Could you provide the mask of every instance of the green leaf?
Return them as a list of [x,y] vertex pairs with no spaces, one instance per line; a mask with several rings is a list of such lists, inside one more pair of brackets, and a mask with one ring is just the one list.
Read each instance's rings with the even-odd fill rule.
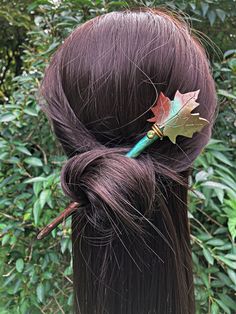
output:
[[39,193],[42,189],[42,181],[37,181],[39,182],[34,182],[33,186],[33,190],[36,197],[38,197]]
[[26,147],[22,146],[17,146],[16,149],[17,150],[27,155],[31,156],[32,154],[31,153]]
[[28,164],[33,166],[42,167],[43,165],[42,161],[38,158],[34,157],[31,157],[24,159],[24,162]]
[[196,9],[196,5],[195,4],[190,2],[189,4],[193,11]]
[[50,53],[54,50],[56,49],[54,48],[57,48],[60,44],[60,42],[56,42],[54,41],[49,47],[48,49],[40,54],[40,56],[42,56],[46,55]]
[[212,239],[206,242],[208,245],[217,246],[221,246],[225,244],[225,242],[223,240],[214,238],[215,239]]
[[233,310],[236,310],[236,302],[231,298],[227,295],[223,294],[219,294],[219,296],[221,300],[225,305]]
[[203,248],[203,252],[204,256],[209,264],[212,265],[214,264],[214,259],[210,252],[205,248]]
[[17,281],[14,286],[13,293],[14,294],[16,294],[19,290],[20,292],[21,288],[22,280],[21,279],[17,280]]
[[8,152],[3,152],[5,153],[0,154],[0,160],[5,160],[6,161],[9,155]]
[[44,302],[45,294],[44,286],[41,282],[37,287],[36,291],[38,300],[40,300],[38,301],[42,303]]
[[232,167],[233,167],[233,164],[223,153],[215,151],[214,153],[214,157],[218,159],[219,161],[224,163]]
[[223,284],[224,285],[225,285],[231,286],[231,281],[228,276],[224,273],[223,272],[220,272],[216,273],[216,274],[220,280]]
[[222,256],[220,256],[216,257],[228,266],[233,269],[236,269],[236,262],[234,262]]
[[47,180],[47,178],[43,177],[33,177],[35,178],[28,179],[23,182],[25,183],[29,183],[42,182]]
[[70,307],[73,306],[73,294],[71,294],[68,299],[67,303]]
[[40,205],[42,209],[46,203],[49,202],[49,201],[51,197],[51,192],[48,188],[47,190],[43,190],[40,194]]
[[221,204],[223,204],[224,198],[224,194],[225,194],[223,189],[217,188],[214,189],[214,190],[216,194],[216,195],[218,198]]
[[225,257],[230,259],[236,261],[236,254],[226,254]]
[[236,237],[236,217],[229,217],[228,222],[228,228],[230,233],[232,237],[233,243]]
[[8,243],[10,239],[10,235],[9,234],[5,234],[2,239],[2,246],[3,246]]
[[16,275],[15,271],[14,273],[13,273],[8,277],[7,278],[4,282],[3,288],[4,287],[8,285],[15,279]]
[[66,276],[69,276],[73,274],[73,271],[71,266],[72,265],[68,266],[65,270],[63,274]]
[[223,251],[230,250],[232,246],[232,244],[230,243],[228,243],[222,246],[218,246],[215,248],[219,251]]
[[45,189],[48,188],[50,188],[55,180],[55,174],[51,174],[53,175],[48,176],[45,181],[44,184],[43,183]]
[[236,288],[236,272],[229,268],[228,267],[227,272],[229,277],[234,284]]
[[33,108],[25,108],[24,111],[25,113],[31,116],[38,116],[38,115],[37,111]]
[[34,204],[33,209],[33,213],[35,225],[38,225],[40,215],[42,211],[42,208],[40,204],[40,200],[36,200],[36,202]]
[[201,6],[203,15],[204,18],[209,8],[209,4],[204,2],[201,2]]
[[229,60],[228,65],[229,63],[229,67],[233,70],[232,71],[236,73],[236,58],[231,58],[233,59]]
[[223,23],[224,21],[226,16],[226,12],[224,10],[220,9],[216,9],[216,13],[219,18],[220,18]]
[[23,270],[24,266],[24,262],[22,258],[18,258],[20,259],[17,259],[16,264],[16,269],[20,274]]
[[12,121],[16,119],[16,116],[12,114],[4,114],[0,115],[0,122],[7,122]]
[[198,172],[195,177],[195,181],[198,182],[207,181],[205,180],[209,177],[209,173],[203,170],[199,172]]
[[218,182],[208,181],[201,184],[203,186],[209,187],[214,189],[215,188],[225,189],[229,188],[227,186],[223,184]]
[[236,96],[233,94],[225,90],[219,89],[218,90],[218,94],[226,97],[230,99],[236,99]]
[[214,23],[216,18],[216,14],[215,11],[211,10],[209,12],[208,10],[207,16],[209,20],[211,27]]
[[209,289],[210,287],[209,279],[208,274],[202,272],[201,274],[201,278],[205,286]]
[[216,299],[215,300],[218,304],[227,314],[231,314],[231,313],[230,309],[220,300]]
[[218,307],[217,303],[212,303],[211,308],[211,314],[219,314],[219,305]]
[[61,252],[64,253],[65,252],[68,247],[69,249],[70,239],[71,238],[63,238],[61,241]]

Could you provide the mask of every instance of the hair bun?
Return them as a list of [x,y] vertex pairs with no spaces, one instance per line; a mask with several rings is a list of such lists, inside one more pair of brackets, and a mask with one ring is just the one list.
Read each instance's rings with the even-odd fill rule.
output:
[[155,196],[156,181],[155,180],[155,168],[151,159],[147,157],[141,156],[138,160],[126,157],[124,154],[124,149],[117,148],[111,149],[97,149],[89,151],[73,157],[67,161],[62,170],[61,177],[62,188],[65,194],[75,201],[81,203],[85,202],[90,206],[86,206],[85,214],[87,219],[99,230],[104,224],[104,223],[114,227],[113,223],[119,221],[127,226],[140,231],[140,219],[142,219],[143,215],[151,212]]

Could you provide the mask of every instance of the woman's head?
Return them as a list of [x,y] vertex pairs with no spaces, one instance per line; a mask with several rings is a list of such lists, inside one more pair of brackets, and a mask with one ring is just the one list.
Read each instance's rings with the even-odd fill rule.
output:
[[[162,10],[156,9],[140,8],[132,11],[112,12],[95,18],[76,28],[55,53],[47,70],[42,85],[42,92],[47,102],[44,108],[52,121],[55,133],[69,158],[63,168],[61,178],[63,191],[71,199],[85,204],[74,217],[72,226],[73,236],[74,283],[76,295],[76,308],[78,313],[141,314],[152,313],[171,314],[194,314],[193,286],[189,231],[187,216],[187,170],[209,139],[216,106],[216,98],[214,84],[205,52],[198,41],[193,37],[189,28],[183,21]],[[199,90],[197,113],[212,122],[191,138],[177,136],[177,144],[172,143],[166,138],[155,142],[136,159],[128,158],[123,155],[149,130],[151,124],[146,121],[153,115],[150,110],[161,91],[171,100],[178,89],[182,93]]]

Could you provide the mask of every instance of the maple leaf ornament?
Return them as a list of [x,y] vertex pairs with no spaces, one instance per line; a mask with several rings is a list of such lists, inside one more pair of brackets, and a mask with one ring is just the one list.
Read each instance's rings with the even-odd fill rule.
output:
[[128,157],[134,158],[138,156],[149,146],[158,139],[165,136],[169,137],[170,141],[175,144],[176,142],[176,137],[180,135],[191,138],[195,132],[199,132],[203,127],[209,123],[206,119],[202,118],[199,113],[192,113],[192,110],[199,106],[196,100],[198,99],[199,90],[195,91],[182,94],[178,91],[177,91],[173,100],[172,101],[161,92],[156,103],[151,109],[155,117],[146,120],[153,123],[151,130],[148,131],[145,136],[140,139],[130,150],[126,155]]
[[164,136],[168,136],[172,143],[176,143],[176,137],[180,135],[191,138],[195,132],[199,132],[203,127],[209,123],[206,119],[202,118],[199,113],[192,113],[192,110],[200,105],[196,101],[198,97],[199,90],[191,92],[185,93],[183,94],[177,91],[173,100],[172,101],[161,92],[156,103],[151,109],[154,115],[155,116],[146,121],[154,122],[162,132]]

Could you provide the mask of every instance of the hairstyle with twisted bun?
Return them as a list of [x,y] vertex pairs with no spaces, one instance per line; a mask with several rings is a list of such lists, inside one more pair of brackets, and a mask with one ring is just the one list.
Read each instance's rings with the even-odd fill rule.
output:
[[[216,107],[216,97],[215,88],[206,54],[198,40],[192,35],[188,25],[180,18],[162,9],[151,9],[141,8],[108,13],[94,18],[76,28],[54,54],[46,71],[42,84],[42,93],[47,103],[44,108],[52,123],[54,131],[68,157],[61,174],[62,189],[69,199],[81,204],[72,221],[73,263],[75,300],[75,313],[88,314],[191,314],[195,312],[189,225],[187,214],[187,195],[189,170],[194,160],[209,140]],[[197,112],[211,123],[191,138],[179,136],[175,145],[166,138],[157,141],[149,147],[136,159],[126,157],[125,153],[148,131],[147,119],[151,117],[150,110],[161,91],[171,100],[178,89],[182,93],[200,89]]]

